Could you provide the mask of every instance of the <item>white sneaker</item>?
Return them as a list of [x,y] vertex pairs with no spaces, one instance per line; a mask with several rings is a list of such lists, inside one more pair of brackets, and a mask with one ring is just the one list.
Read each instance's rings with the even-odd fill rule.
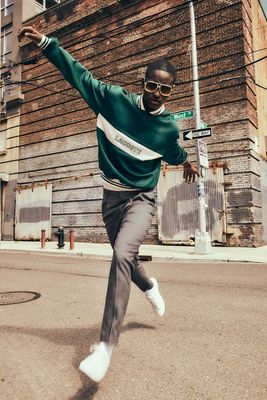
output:
[[157,280],[154,278],[150,278],[154,285],[152,289],[146,291],[145,294],[147,298],[150,302],[152,306],[155,313],[159,316],[163,316],[165,312],[165,304],[163,299],[159,291],[158,286]]
[[79,369],[92,380],[98,383],[103,379],[107,372],[110,363],[111,353],[108,352],[104,342],[99,342],[101,343],[91,346],[90,351],[92,354],[83,360],[79,365]]

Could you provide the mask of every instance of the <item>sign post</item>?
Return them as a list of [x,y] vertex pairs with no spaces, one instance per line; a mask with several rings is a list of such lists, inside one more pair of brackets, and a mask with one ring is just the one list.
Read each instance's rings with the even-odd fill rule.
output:
[[[198,182],[198,187],[197,191],[199,208],[199,229],[195,235],[195,254],[207,254],[211,253],[211,239],[209,234],[206,230],[206,210],[207,206],[205,202],[205,190],[204,183],[205,169],[208,168],[208,161],[206,144],[203,145],[204,142],[198,136],[196,149],[198,154],[199,172],[200,176]],[[192,51],[193,86],[194,90],[194,108],[196,120],[196,127],[199,132],[203,125],[200,117],[200,99],[199,92],[198,71],[197,54],[196,39],[195,18],[193,1],[190,1],[189,5],[190,15],[191,29]]]

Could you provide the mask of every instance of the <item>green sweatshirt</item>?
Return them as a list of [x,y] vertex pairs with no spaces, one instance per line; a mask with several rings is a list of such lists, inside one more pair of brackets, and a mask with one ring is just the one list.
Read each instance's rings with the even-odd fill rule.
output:
[[171,114],[165,111],[158,115],[152,114],[138,106],[138,95],[127,91],[123,87],[110,85],[94,78],[91,72],[74,59],[69,53],[59,46],[57,39],[44,37],[41,45],[44,54],[61,72],[69,83],[78,90],[84,99],[97,116],[97,131],[99,167],[106,179],[118,181],[124,187],[146,190],[153,189],[157,184],[160,172],[161,160],[173,165],[178,165],[184,162],[187,157],[185,150],[178,144],[179,132],[177,123],[171,119]]

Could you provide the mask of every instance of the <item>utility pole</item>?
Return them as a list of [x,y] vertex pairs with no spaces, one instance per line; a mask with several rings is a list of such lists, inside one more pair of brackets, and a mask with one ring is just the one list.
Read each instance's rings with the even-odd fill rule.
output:
[[1,38],[0,45],[0,90],[1,94],[0,99],[0,122],[4,115],[5,109],[4,93],[5,91],[5,82],[3,77],[2,76],[2,49],[1,44],[2,46],[2,17],[0,13],[0,34]]
[[[2,85],[2,56],[1,58],[2,53],[2,49],[1,45],[2,41],[2,20],[1,9],[0,12],[0,85]],[[1,246],[2,234],[2,196],[1,177],[0,179],[0,244]],[[2,87],[0,87],[1,94],[0,99],[0,121],[1,123],[2,109]]]
[[[211,247],[211,239],[209,234],[206,230],[206,210],[207,206],[205,202],[205,190],[204,186],[205,168],[209,168],[206,163],[205,167],[201,161],[201,149],[205,148],[205,144],[202,140],[198,139],[196,149],[198,157],[198,161],[199,171],[200,176],[198,180],[198,185],[197,189],[199,210],[199,229],[196,233],[195,238],[195,254],[207,254],[212,252]],[[196,128],[201,129],[200,108],[199,86],[198,75],[197,52],[196,39],[195,18],[193,1],[190,1],[189,5],[190,15],[191,28],[192,60],[193,78],[194,100],[194,109],[196,121]],[[207,157],[206,160],[207,163]]]

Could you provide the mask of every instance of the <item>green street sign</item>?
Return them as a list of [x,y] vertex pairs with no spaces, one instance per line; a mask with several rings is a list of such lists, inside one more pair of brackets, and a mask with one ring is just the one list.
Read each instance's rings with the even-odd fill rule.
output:
[[194,111],[192,110],[184,110],[186,111],[175,112],[177,113],[172,113],[172,119],[175,120],[189,119],[193,117],[194,115]]

